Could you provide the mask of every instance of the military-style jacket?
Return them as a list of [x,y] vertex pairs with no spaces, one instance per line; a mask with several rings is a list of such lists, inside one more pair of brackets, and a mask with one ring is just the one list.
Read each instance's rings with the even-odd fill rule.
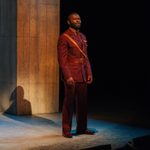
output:
[[60,36],[58,40],[57,51],[58,49],[58,60],[63,77],[64,80],[66,80],[70,77],[73,77],[74,81],[79,82],[85,82],[87,78],[88,75],[92,76],[92,73],[90,63],[88,57],[86,59],[85,57],[79,50],[76,46],[70,39],[65,36],[65,34],[69,35],[78,45],[87,56],[87,41],[85,35],[84,35],[80,32],[74,32],[70,29],[68,29],[62,34]]

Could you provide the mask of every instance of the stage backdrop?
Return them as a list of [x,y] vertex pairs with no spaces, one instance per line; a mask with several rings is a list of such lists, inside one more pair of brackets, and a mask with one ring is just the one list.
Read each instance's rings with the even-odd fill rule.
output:
[[60,0],[0,0],[0,112],[5,112],[13,114],[22,115],[31,114],[48,113],[57,112],[59,107],[59,71],[57,59],[57,41],[59,33],[59,11]]

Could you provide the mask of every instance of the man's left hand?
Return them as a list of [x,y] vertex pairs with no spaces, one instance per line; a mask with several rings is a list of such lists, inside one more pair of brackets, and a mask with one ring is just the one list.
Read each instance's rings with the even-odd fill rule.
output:
[[93,80],[92,77],[93,76],[88,76],[87,79],[87,84],[91,84]]

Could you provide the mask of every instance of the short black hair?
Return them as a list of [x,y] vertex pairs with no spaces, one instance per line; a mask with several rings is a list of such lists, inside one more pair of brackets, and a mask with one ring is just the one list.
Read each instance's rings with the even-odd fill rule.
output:
[[75,15],[73,14],[80,15],[76,12],[74,11],[70,13],[69,14],[67,18],[67,20],[70,20],[70,16]]

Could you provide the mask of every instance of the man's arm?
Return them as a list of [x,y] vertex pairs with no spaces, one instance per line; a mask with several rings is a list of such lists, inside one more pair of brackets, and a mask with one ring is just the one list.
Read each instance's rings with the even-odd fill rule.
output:
[[65,37],[61,36],[60,36],[58,40],[57,48],[58,52],[58,61],[62,72],[65,80],[66,82],[67,80],[70,84],[71,81],[72,84],[72,79],[73,81],[71,74],[70,70],[69,70],[67,58],[68,56],[68,45],[66,40]]

